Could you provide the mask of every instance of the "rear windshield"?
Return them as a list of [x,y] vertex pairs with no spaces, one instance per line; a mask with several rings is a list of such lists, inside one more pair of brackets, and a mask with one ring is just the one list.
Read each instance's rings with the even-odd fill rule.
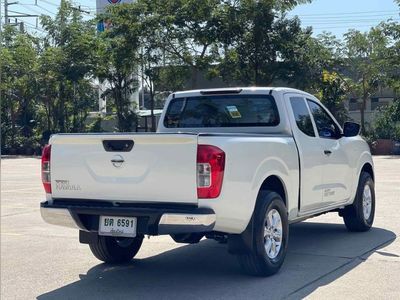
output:
[[163,125],[167,128],[187,128],[210,127],[230,127],[265,126],[275,126],[279,124],[279,116],[275,101],[273,97],[268,95],[221,95],[216,96],[203,96],[183,98],[178,98],[171,100],[166,113]]

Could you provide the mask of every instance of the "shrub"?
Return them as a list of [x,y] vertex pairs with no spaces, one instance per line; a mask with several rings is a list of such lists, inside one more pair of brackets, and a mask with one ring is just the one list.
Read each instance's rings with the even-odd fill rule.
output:
[[400,99],[395,99],[392,103],[387,106],[380,111],[380,115],[378,117],[375,121],[373,127],[373,137],[376,139],[385,139],[400,140]]

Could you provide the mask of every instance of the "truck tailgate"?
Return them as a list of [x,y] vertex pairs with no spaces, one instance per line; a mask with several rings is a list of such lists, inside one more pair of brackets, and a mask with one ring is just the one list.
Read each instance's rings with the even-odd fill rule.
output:
[[[52,198],[84,199],[144,202],[167,202],[197,204],[196,162],[197,148],[197,135],[192,134],[77,134],[69,135],[56,135],[51,138],[51,174]],[[133,148],[121,148],[121,144],[126,146],[133,141]]]

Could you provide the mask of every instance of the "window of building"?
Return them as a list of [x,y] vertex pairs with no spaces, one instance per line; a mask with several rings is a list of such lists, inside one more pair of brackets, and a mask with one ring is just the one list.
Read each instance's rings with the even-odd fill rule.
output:
[[356,98],[351,98],[349,101],[349,111],[356,111],[360,110],[360,104]]
[[390,97],[371,97],[371,110],[374,110],[385,107],[386,106],[394,99]]

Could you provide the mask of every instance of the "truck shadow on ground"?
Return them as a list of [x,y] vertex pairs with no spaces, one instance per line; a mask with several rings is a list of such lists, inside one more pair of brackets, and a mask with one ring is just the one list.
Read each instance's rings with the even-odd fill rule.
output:
[[103,298],[114,299],[118,298],[163,299],[205,299],[226,298],[243,299],[247,298],[264,299],[301,298],[309,295],[312,291],[337,279],[365,261],[373,252],[391,257],[398,255],[378,250],[395,241],[396,235],[392,232],[378,227],[364,233],[348,233],[343,224],[327,224],[306,222],[290,226],[290,241],[289,250],[285,263],[277,275],[266,278],[250,277],[242,274],[235,257],[227,253],[226,246],[210,240],[205,240],[196,245],[187,245],[144,259],[135,259],[129,264],[114,266],[99,264],[90,269],[86,274],[80,276],[80,280],[42,295],[37,299],[72,299],[87,298],[98,299]]

